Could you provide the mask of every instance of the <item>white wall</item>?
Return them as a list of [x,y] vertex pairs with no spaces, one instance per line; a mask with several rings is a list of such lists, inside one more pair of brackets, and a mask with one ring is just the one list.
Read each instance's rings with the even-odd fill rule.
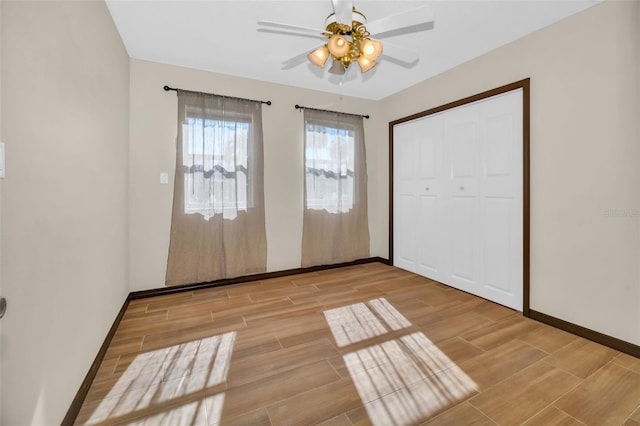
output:
[[[364,120],[369,180],[369,225],[371,236],[371,256],[386,256],[388,247],[386,213],[387,126],[378,102],[352,98],[230,76],[132,59],[130,79],[130,107],[131,115],[130,148],[130,281],[132,290],[158,288],[164,285],[169,237],[177,128],[177,98],[175,92],[166,92],[162,89],[164,85],[186,89],[261,100],[272,100],[272,106],[263,105],[263,127],[265,159],[265,199],[268,254],[267,271],[277,271],[300,267],[303,205],[303,131],[302,113],[294,108],[295,104],[354,113],[371,114],[371,120]],[[170,185],[160,185],[159,179],[160,172],[170,172]]]
[[1,139],[6,143],[7,176],[2,185],[1,281],[10,307],[2,322],[2,409],[0,422],[4,425],[54,425],[60,423],[128,293],[128,113],[129,60],[104,2],[23,2],[3,1],[1,21],[2,62]]
[[[637,344],[640,343],[640,274],[638,267],[640,247],[638,210],[640,206],[640,132],[638,124],[640,97],[640,2],[607,1],[383,100],[387,122],[524,78],[531,77],[531,309]],[[616,212],[625,212],[633,217],[615,217]]]

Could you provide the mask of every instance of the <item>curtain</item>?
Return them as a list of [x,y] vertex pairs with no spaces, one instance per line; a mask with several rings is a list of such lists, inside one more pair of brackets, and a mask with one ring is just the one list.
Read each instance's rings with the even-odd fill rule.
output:
[[264,204],[262,126],[261,103],[238,99],[178,90],[178,124],[177,155],[170,240],[166,278],[166,285],[197,283],[264,272],[266,268],[266,238]]
[[302,253],[302,267],[346,262],[369,256],[369,238],[367,204],[367,181],[363,121],[361,116],[308,109],[304,109],[305,133],[305,181]]

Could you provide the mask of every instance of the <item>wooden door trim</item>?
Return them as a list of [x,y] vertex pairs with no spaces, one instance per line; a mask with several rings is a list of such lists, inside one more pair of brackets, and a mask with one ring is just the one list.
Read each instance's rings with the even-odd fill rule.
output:
[[529,317],[530,311],[530,196],[530,77],[480,93],[401,118],[389,122],[389,247],[388,251],[389,263],[393,265],[394,253],[394,189],[394,181],[393,132],[394,126],[448,110],[518,89],[522,89],[523,136],[522,134],[523,152],[522,158],[523,164],[522,175],[523,195],[523,305],[522,311],[524,316]]

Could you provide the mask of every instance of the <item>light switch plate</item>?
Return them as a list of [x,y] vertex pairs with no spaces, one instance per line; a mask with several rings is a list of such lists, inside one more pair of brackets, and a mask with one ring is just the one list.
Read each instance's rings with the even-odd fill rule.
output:
[[168,184],[169,180],[169,174],[165,172],[161,172],[160,175],[160,183],[163,184]]
[[0,179],[4,179],[5,177],[5,144],[0,142]]

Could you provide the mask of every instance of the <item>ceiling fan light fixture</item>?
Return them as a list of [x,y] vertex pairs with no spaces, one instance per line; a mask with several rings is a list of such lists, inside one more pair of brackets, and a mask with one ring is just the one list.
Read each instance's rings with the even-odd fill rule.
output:
[[370,60],[374,60],[379,57],[383,50],[383,46],[381,42],[367,38],[360,40],[360,49],[361,55]]
[[329,57],[330,52],[326,45],[315,50],[307,55],[307,57],[311,63],[320,68],[324,67]]
[[345,74],[346,70],[344,66],[340,60],[335,60],[334,58],[332,65],[328,71],[329,73],[337,75],[341,75]]
[[362,73],[365,73],[370,70],[377,65],[377,62],[374,60],[366,58],[363,54],[357,60],[358,64],[360,67]]
[[[329,59],[333,60],[328,72],[335,75],[344,75],[354,62],[358,62],[362,74],[377,66],[383,51],[383,42],[369,38],[372,37],[388,37],[392,35],[424,31],[433,28],[433,15],[428,6],[412,9],[389,15],[369,22],[364,14],[355,8],[353,0],[331,0],[333,10],[325,20],[325,29],[320,29],[269,21],[258,21],[259,25],[275,28],[263,31],[305,36],[310,35],[322,38],[325,44],[285,61],[283,69],[288,69],[299,64],[300,56],[305,57],[315,66],[324,69]],[[398,60],[401,64],[406,63],[411,67],[418,62],[418,54],[412,49],[402,45],[386,44],[385,57]]]
[[323,68],[330,55],[334,59],[328,73],[342,76],[353,62],[358,62],[361,72],[365,73],[377,65],[376,59],[381,55],[383,48],[382,42],[369,39],[370,34],[365,27],[366,17],[352,6],[352,21],[350,25],[336,21],[336,12],[332,13],[327,19],[327,26],[324,35],[329,39],[326,45],[319,48],[307,55],[308,59],[316,66]]
[[350,43],[346,38],[338,34],[334,34],[336,35],[331,36],[327,45],[329,52],[335,57],[342,57],[349,52],[350,48]]

